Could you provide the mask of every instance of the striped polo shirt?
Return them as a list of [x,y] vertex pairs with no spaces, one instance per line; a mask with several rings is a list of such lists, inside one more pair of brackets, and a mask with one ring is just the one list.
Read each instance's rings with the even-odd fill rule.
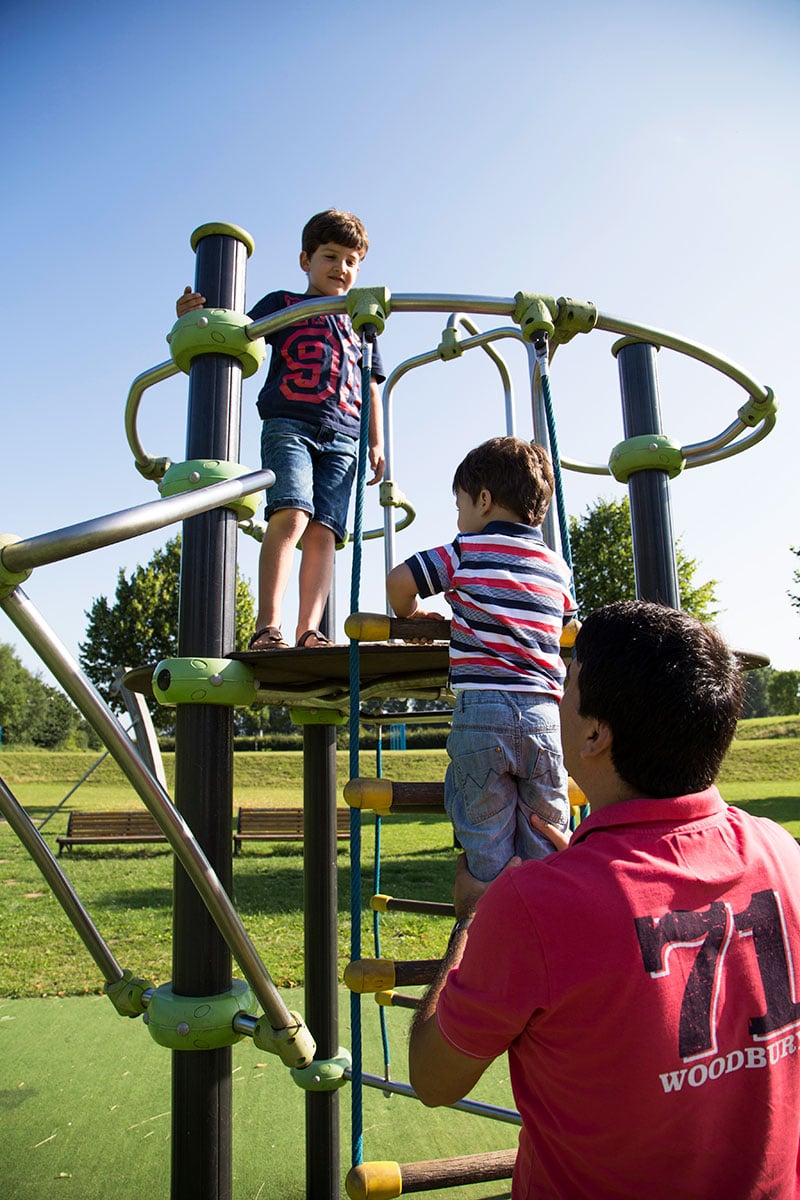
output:
[[450,651],[450,682],[453,689],[515,690],[561,697],[565,670],[559,651],[562,625],[574,615],[577,607],[571,593],[569,568],[563,559],[546,545],[540,528],[504,521],[492,521],[479,533],[460,533],[452,544],[417,553],[406,561],[422,599],[442,592],[452,609]]

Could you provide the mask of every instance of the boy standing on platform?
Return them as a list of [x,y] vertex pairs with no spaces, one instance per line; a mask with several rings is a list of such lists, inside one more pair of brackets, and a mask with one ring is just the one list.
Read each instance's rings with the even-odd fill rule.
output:
[[[256,650],[287,647],[281,631],[281,610],[297,542],[301,542],[298,621],[294,640],[299,647],[329,644],[319,628],[332,583],[336,542],[344,539],[349,501],[355,475],[361,411],[361,342],[346,314],[310,316],[267,337],[273,351],[266,380],[257,402],[263,422],[261,443],[262,467],[273,469],[277,480],[266,496],[267,529],[260,549],[257,628],[248,648]],[[369,244],[363,223],[351,213],[328,209],[310,218],[303,231],[300,265],[309,280],[305,294],[282,290],[265,295],[247,314],[256,322],[311,297],[344,295],[353,286]],[[374,344],[370,389],[369,436],[370,485],[381,481],[384,470],[382,411],[378,384],[384,377],[378,345]],[[204,306],[205,298],[187,287],[175,306],[179,317]]]
[[416,554],[389,572],[386,594],[398,618],[441,616],[417,608],[417,599],[443,592],[452,609],[450,652],[450,683],[456,697],[448,749],[450,760],[445,781],[445,805],[473,876],[484,882],[496,877],[513,856],[541,859],[553,851],[552,843],[530,826],[533,813],[564,832],[569,816],[567,781],[560,744],[558,708],[565,671],[560,655],[561,628],[576,613],[567,563],[546,545],[541,528],[555,487],[552,468],[544,448],[513,437],[495,437],[468,453],[454,476],[459,535],[453,543]]

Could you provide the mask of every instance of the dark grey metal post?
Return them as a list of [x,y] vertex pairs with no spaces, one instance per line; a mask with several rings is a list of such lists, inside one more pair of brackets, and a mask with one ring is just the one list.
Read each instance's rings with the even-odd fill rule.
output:
[[[305,917],[305,1020],[317,1043],[317,1058],[323,1060],[337,1057],[339,1045],[338,1010],[337,927],[338,886],[336,808],[336,729],[334,725],[305,724],[304,729],[304,895]],[[310,1092],[306,1093],[306,1197],[310,1200],[338,1200],[340,1192],[340,1109],[338,1092]]]
[[[172,1200],[231,1200],[231,1049],[227,1047],[218,1050],[173,1052],[172,1097]],[[227,892],[232,891],[233,710],[217,706],[181,705],[177,711],[175,800]],[[190,518],[183,524],[178,655],[222,657],[234,647],[237,518],[231,510],[221,509]],[[204,353],[193,360],[190,373],[187,433],[187,459],[239,460],[242,367],[233,357]],[[173,990],[180,995],[209,996],[227,992],[231,985],[231,958],[229,950],[182,867],[176,864],[174,879],[173,954]],[[198,230],[192,238],[196,253],[195,290],[205,295],[207,306],[243,311],[247,246],[238,238],[211,225]]]
[[[322,1060],[337,1057],[339,1046],[338,1006],[338,902],[336,746],[336,725],[304,724],[304,906],[305,1020],[317,1043],[316,1057]],[[305,1100],[306,1134],[306,1200],[339,1200],[341,1192],[339,1092],[309,1092]],[[335,621],[335,587],[334,583],[320,623],[320,630],[333,641]]]
[[[628,482],[637,598],[681,608],[671,511],[668,473],[661,469],[644,469],[633,472]],[[615,345],[620,381],[625,438],[662,434],[662,429],[655,346],[625,339]]]

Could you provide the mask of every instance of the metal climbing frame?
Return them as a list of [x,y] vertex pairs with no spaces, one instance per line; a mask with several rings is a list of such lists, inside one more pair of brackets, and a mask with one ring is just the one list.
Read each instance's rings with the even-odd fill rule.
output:
[[[131,386],[125,420],[136,467],[146,478],[161,482],[164,500],[27,540],[0,534],[0,604],[104,741],[159,824],[176,856],[173,980],[161,1011],[184,997],[231,1001],[231,953],[268,1019],[252,1016],[236,996],[223,1043],[189,1053],[179,1047],[182,1034],[172,1030],[173,1063],[172,1200],[231,1200],[230,1044],[244,1034],[280,1055],[307,1089],[306,1128],[307,1196],[312,1200],[338,1200],[340,1193],[338,1087],[349,1072],[338,1048],[334,723],[342,706],[331,699],[318,722],[308,719],[304,740],[307,1016],[317,1047],[301,1019],[286,1008],[231,904],[232,704],[250,704],[259,678],[242,663],[231,663],[236,528],[249,520],[246,499],[271,482],[271,472],[248,473],[237,465],[242,381],[264,361],[263,336],[310,315],[353,311],[354,296],[311,299],[255,324],[243,317],[245,261],[253,246],[248,234],[234,226],[214,224],[196,229],[191,241],[196,254],[195,288],[207,297],[208,309],[180,319],[170,335],[174,359],[141,374]],[[544,330],[551,349],[595,328],[621,336],[615,348],[619,364],[626,440],[613,451],[608,466],[562,461],[564,468],[613,476],[630,485],[638,591],[645,598],[667,600],[676,595],[667,481],[681,470],[737,454],[763,438],[775,423],[774,395],[732,362],[679,337],[598,312],[592,304],[519,293],[512,298],[453,295],[395,295],[380,289],[356,289],[373,311],[451,313],[440,347],[398,368],[387,387],[385,408],[387,464],[393,466],[391,389],[410,367],[482,347],[499,363],[492,342],[522,337],[531,363],[535,432],[542,441],[532,340]],[[127,735],[21,590],[32,568],[165,526],[183,519],[179,663],[208,660],[202,704],[191,688],[179,704],[175,805],[135,751]],[[734,421],[713,439],[680,448],[662,434],[654,356],[660,346],[691,356],[728,376],[748,394]],[[149,1012],[156,995],[145,981],[131,980],[111,955],[4,784],[0,805],[78,928],[112,992],[123,991],[136,1012]],[[136,434],[136,415],[145,390],[182,369],[189,375],[186,464],[147,455]],[[478,333],[471,316],[511,317],[514,327]],[[392,494],[391,471],[380,499],[385,508],[410,506]],[[509,382],[504,378],[509,430],[514,428]],[[387,516],[387,549],[395,529]],[[458,323],[471,335],[460,340]]]

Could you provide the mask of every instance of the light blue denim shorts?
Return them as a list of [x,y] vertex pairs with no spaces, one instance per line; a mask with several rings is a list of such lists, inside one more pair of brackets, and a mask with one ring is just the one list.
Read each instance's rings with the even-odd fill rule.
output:
[[308,512],[315,521],[333,530],[338,540],[344,539],[349,504],[356,468],[357,440],[324,425],[278,417],[265,420],[262,426],[261,448],[262,466],[274,470],[276,482],[266,493],[266,518],[278,510],[290,508]]
[[540,859],[553,851],[552,844],[529,825],[533,811],[565,832],[569,823],[568,781],[561,748],[558,702],[555,698],[520,692],[475,690],[458,691],[447,748],[450,759],[445,781],[445,806],[466,856],[470,872],[483,882],[495,877],[514,854],[526,859]]

